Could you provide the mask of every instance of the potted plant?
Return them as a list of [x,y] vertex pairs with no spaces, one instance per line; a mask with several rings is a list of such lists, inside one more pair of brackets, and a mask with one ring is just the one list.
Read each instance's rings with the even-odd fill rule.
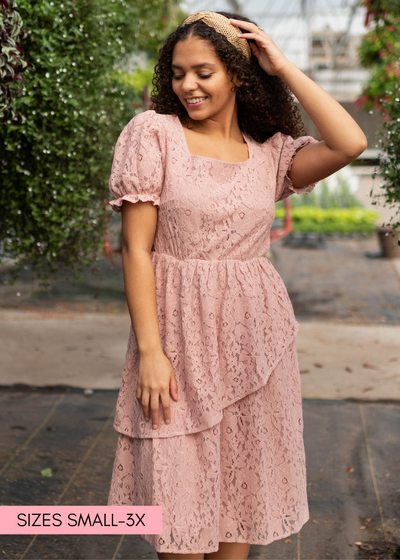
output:
[[[383,115],[383,125],[379,140],[382,149],[379,156],[379,169],[372,174],[373,179],[379,173],[384,180],[380,187],[383,196],[386,204],[390,204],[392,208],[397,207],[396,214],[399,214],[400,202],[400,145],[398,141],[400,130],[400,2],[391,0],[363,0],[363,4],[367,9],[365,25],[372,27],[363,37],[359,47],[359,57],[361,66],[371,69],[370,78],[364,86],[362,95],[357,99],[356,107],[369,111],[374,107]],[[400,257],[400,221],[376,227],[383,257],[390,258]]]

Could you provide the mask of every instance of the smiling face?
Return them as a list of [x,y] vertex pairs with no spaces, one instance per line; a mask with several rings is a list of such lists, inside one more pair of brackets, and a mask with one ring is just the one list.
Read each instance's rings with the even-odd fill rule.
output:
[[[230,111],[234,109],[236,101],[236,93],[231,91],[233,84],[225,66],[217,56],[212,46],[205,41],[197,37],[190,37],[182,41],[178,41],[174,48],[172,62],[172,69],[173,73],[172,84],[173,90],[187,110],[189,117],[196,121],[213,116],[220,112]],[[203,98],[198,102],[192,104],[188,101]],[[234,83],[239,85],[235,78]]]

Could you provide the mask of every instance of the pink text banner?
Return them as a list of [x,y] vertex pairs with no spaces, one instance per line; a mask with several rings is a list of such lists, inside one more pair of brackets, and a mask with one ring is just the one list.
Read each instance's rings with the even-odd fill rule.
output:
[[0,506],[0,534],[132,534],[162,534],[162,506]]

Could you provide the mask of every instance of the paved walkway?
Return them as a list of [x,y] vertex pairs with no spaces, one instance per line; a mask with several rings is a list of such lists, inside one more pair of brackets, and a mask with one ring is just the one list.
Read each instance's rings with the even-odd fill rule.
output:
[[[280,241],[273,245],[270,257],[287,286],[300,326],[297,344],[301,371],[310,519],[299,533],[266,546],[252,545],[249,558],[278,559],[400,559],[400,335],[400,261],[368,257],[379,250],[376,240],[335,239],[318,249],[294,248]],[[101,260],[97,275],[89,269],[80,284],[60,275],[46,292],[30,279],[29,271],[15,286],[6,285],[7,269],[0,270],[0,349],[3,385],[0,389],[0,472],[2,504],[96,505],[106,504],[117,437],[112,422],[127,341],[129,322],[121,270]],[[157,558],[155,551],[141,537],[97,536],[22,536],[0,535],[0,558],[78,558],[82,559]],[[41,470],[51,468],[53,477],[42,477]],[[83,388],[95,389],[86,395]]]
[[[323,249],[292,248],[280,241],[272,245],[271,259],[287,286],[300,326],[297,345],[302,376],[302,398],[340,399],[344,398],[379,399],[400,399],[400,259],[392,260],[366,257],[378,249],[377,240],[373,239],[330,240]],[[46,292],[27,277],[16,286],[0,285],[0,353],[3,367],[2,384],[22,383],[40,385],[68,384],[75,387],[103,389],[117,389],[120,383],[129,331],[130,321],[124,294],[122,272],[103,260],[99,265],[99,277],[89,270],[79,284],[62,277],[54,281]]]
[[[400,259],[368,258],[366,254],[376,254],[379,250],[378,240],[374,237],[365,239],[328,239],[325,246],[317,249],[296,248],[286,245],[288,238],[272,243],[270,258],[283,279],[290,295],[298,320],[326,320],[349,324],[387,324],[400,325]],[[0,309],[18,309],[36,311],[45,310],[59,313],[72,312],[99,312],[110,313],[127,312],[122,271],[105,259],[83,271],[81,282],[74,282],[71,276],[62,272],[53,278],[49,288],[42,288],[37,281],[33,281],[29,270],[24,271],[24,277],[12,286],[4,283],[10,277],[6,267],[0,268]],[[115,257],[116,264],[121,264],[121,258]]]
[[[2,358],[2,383],[8,385],[16,383],[34,384],[40,386],[68,385],[75,387],[98,389],[118,389],[123,369],[130,324],[129,314],[81,313],[30,312],[7,310],[0,310],[0,354]],[[400,399],[400,325],[342,324],[323,320],[314,321],[301,319],[296,343],[302,377],[302,398],[341,399],[345,398],[378,399]]]
[[378,241],[374,237],[365,239],[329,240],[324,247],[319,249],[293,248],[285,244],[286,239],[272,245],[275,256],[274,265],[283,278],[291,298],[296,316],[300,320],[325,320],[348,324],[387,324],[400,325],[400,259],[370,258],[366,255],[379,253]]
[[[303,403],[310,519],[298,533],[265,546],[251,545],[249,559],[332,559],[399,558],[400,548],[400,403],[351,402],[342,400],[305,399]],[[60,390],[3,388],[0,392],[0,428],[2,433],[0,479],[3,505],[93,505],[106,504],[117,437],[112,422],[117,392],[100,390],[87,397],[82,390],[64,388]],[[118,558],[128,559],[157,558],[155,550],[138,535],[122,538],[117,535],[90,536],[86,535],[61,536],[3,535],[0,539],[0,558],[8,559],[21,558],[105,559]],[[41,476],[42,469],[52,469],[53,477]]]

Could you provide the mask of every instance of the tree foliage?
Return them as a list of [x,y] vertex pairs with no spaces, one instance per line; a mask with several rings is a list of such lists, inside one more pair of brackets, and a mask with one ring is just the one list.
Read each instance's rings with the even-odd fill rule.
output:
[[0,121],[3,122],[9,118],[16,123],[20,122],[22,117],[20,113],[14,110],[14,102],[21,95],[23,78],[21,75],[29,66],[33,66],[31,62],[28,62],[22,57],[23,49],[20,42],[27,36],[27,32],[23,27],[23,23],[14,0],[0,0]]
[[[396,213],[399,214],[400,192],[400,144],[398,140],[400,136],[400,0],[364,0],[363,5],[367,8],[366,25],[372,27],[363,37],[359,48],[360,64],[371,70],[370,77],[363,88],[363,92],[357,101],[357,107],[366,110],[370,110],[375,106],[377,110],[381,112],[383,117],[383,126],[379,141],[382,147],[379,158],[379,168],[373,175],[374,179],[378,173],[383,176],[383,183],[381,187],[386,204],[390,204],[397,209]],[[394,229],[400,226],[400,221],[392,224]]]
[[62,265],[69,267],[74,273],[100,256],[109,209],[104,202],[108,196],[108,183],[115,142],[123,127],[140,109],[141,95],[130,83],[121,83],[116,67],[124,58],[144,48],[154,57],[173,23],[167,16],[172,0],[147,0],[142,3],[131,0],[85,0],[41,1],[19,0],[18,10],[28,32],[24,45],[26,59],[34,65],[24,73],[23,95],[17,102],[22,117],[20,125],[9,120],[0,125],[0,161],[2,168],[0,183],[0,205],[1,209],[0,238],[2,256],[17,259],[20,266],[29,262],[40,277],[46,277]]
[[370,76],[363,88],[362,94],[357,101],[357,107],[368,111],[374,108],[381,112],[383,108],[383,99],[388,99],[387,90],[398,83],[400,75],[400,0],[363,0],[362,5],[367,8],[365,25],[370,28],[363,37],[358,49],[360,65],[370,70]]

